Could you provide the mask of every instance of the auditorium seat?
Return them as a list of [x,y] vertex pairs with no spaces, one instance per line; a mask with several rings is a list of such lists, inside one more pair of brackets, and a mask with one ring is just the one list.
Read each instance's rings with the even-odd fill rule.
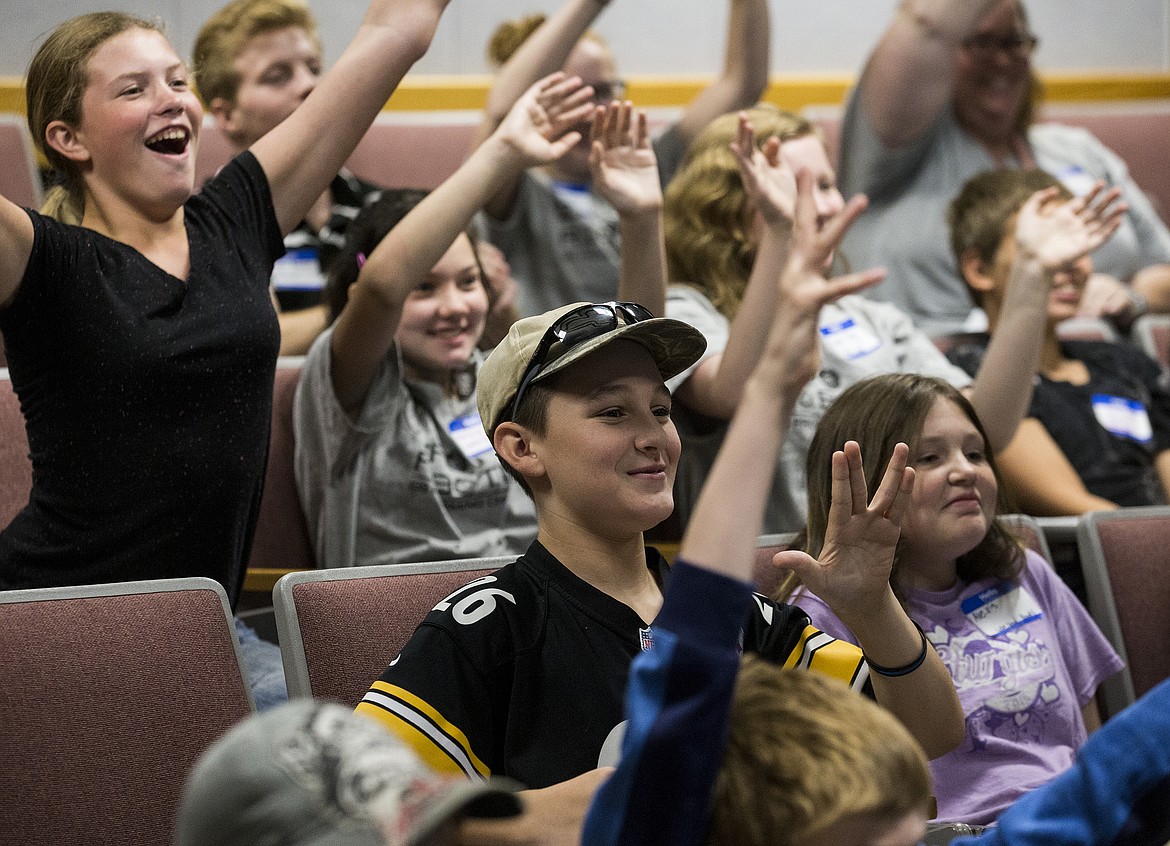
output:
[[[282,357],[278,362],[274,387],[270,443],[264,490],[249,565],[249,571],[273,570],[283,572],[292,569],[312,568],[316,566],[305,517],[301,508],[294,475],[294,438],[292,408],[303,359],[298,357]],[[245,589],[254,590],[253,584],[246,584]],[[251,581],[259,577],[254,572]],[[270,583],[264,590],[271,591]]]
[[[480,118],[478,112],[432,112],[380,114],[345,165],[360,178],[381,186],[433,189],[454,172],[466,157]],[[196,168],[196,184],[200,185],[221,168],[231,157],[231,146],[209,116],[204,119]]]
[[773,597],[777,589],[784,580],[788,572],[772,565],[772,557],[778,552],[792,549],[797,536],[795,532],[789,533],[766,534],[757,537],[754,570],[754,579],[756,586],[756,591],[766,596]]
[[0,194],[20,206],[39,209],[43,200],[41,181],[32,142],[23,116],[9,113],[0,113]]
[[174,843],[173,820],[189,769],[208,746],[252,710],[226,595],[221,585],[206,577],[0,592],[0,837],[5,843],[35,846],[86,844],[93,846],[170,846]]
[[1131,336],[1146,353],[1158,362],[1165,369],[1170,370],[1170,315],[1164,314],[1146,314],[1136,320],[1131,330]]
[[[430,609],[456,589],[515,560],[513,556],[410,564],[378,565],[290,573],[279,580],[273,592],[279,638],[290,696],[329,699],[354,707],[371,684],[393,660]],[[483,595],[469,601],[494,602],[494,596]]]
[[1101,694],[1108,715],[1115,714],[1170,675],[1170,580],[1166,575],[1167,550],[1170,546],[1170,507],[1159,506],[1090,513],[1083,515],[1078,524],[1077,541],[1087,589],[1089,610],[1099,626],[1126,663],[1124,670],[1102,683]]

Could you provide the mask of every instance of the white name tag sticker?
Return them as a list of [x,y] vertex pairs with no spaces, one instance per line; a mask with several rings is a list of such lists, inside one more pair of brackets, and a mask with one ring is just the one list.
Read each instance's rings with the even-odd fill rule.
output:
[[1089,193],[1097,181],[1088,173],[1077,165],[1070,165],[1054,173],[1053,176],[1063,184],[1066,189],[1076,197],[1081,197]]
[[1032,596],[1022,587],[1009,582],[1005,582],[962,600],[961,610],[978,629],[989,637],[998,637],[1041,617],[1043,612]]
[[871,354],[881,347],[881,340],[866,328],[857,324],[852,317],[819,327],[823,344],[839,357],[848,360],[855,360]]
[[271,278],[274,288],[278,291],[318,291],[324,289],[325,277],[320,268],[317,249],[313,247],[302,247],[290,250],[274,264]]
[[478,414],[472,413],[452,420],[448,425],[448,432],[465,457],[470,460],[492,452],[493,448],[483,428],[481,420]]
[[1112,434],[1146,444],[1152,440],[1152,427],[1147,411],[1142,404],[1132,399],[1104,394],[1093,394],[1091,399],[1094,414],[1099,424]]

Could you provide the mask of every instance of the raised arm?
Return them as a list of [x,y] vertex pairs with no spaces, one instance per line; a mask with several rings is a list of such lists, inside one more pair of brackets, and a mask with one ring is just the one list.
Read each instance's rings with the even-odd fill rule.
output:
[[[907,468],[908,448],[903,444],[896,445],[884,477],[871,502],[868,495],[860,448],[851,440],[832,456],[831,502],[824,546],[818,560],[798,551],[777,553],[775,564],[796,571],[804,585],[827,603],[834,614],[853,632],[871,667],[870,678],[877,701],[898,717],[932,759],[956,748],[964,736],[963,713],[951,678],[943,662],[899,604],[889,583],[901,522],[913,482],[913,470]],[[899,668],[896,675],[882,672],[882,668]]]
[[720,76],[688,105],[676,128],[688,146],[712,120],[725,113],[754,106],[761,99],[767,87],[770,70],[770,22],[768,0],[729,0],[728,31],[724,54],[724,65]]
[[427,50],[448,0],[373,0],[352,42],[302,105],[251,148],[268,176],[277,217],[283,233],[294,229],[345,162],[408,70]]
[[665,307],[666,266],[662,209],[663,200],[654,151],[650,144],[645,111],[635,114],[631,103],[614,101],[609,106],[596,108],[591,132],[592,144],[589,162],[594,184],[599,192],[618,212],[622,247],[618,299],[642,304],[657,316],[663,316]]
[[1106,242],[1119,226],[1126,206],[1117,202],[1121,190],[1104,191],[1100,182],[1088,195],[1065,202],[1057,201],[1058,188],[1045,189],[1030,197],[1018,214],[1015,232],[1016,248],[1008,284],[995,323],[993,336],[969,396],[987,431],[990,448],[997,454],[1009,445],[1030,404],[1034,377],[1039,367],[1047,317],[1047,302],[1057,275]]
[[[770,138],[760,149],[757,145],[753,127],[745,114],[741,114],[737,139],[730,146],[738,162],[748,203],[759,215],[759,240],[753,265],[741,304],[732,322],[728,344],[723,353],[707,357],[677,391],[678,397],[685,405],[710,417],[727,420],[734,412],[746,381],[758,362],[770,329],[778,295],[776,282],[785,267],[792,230],[796,192],[795,176],[781,157],[779,138]],[[864,198],[855,201],[844,211],[850,223],[864,207]]]
[[[498,71],[489,92],[487,105],[474,142],[476,147],[492,134],[523,92],[537,80],[563,68],[573,48],[607,4],[609,0],[569,0],[532,33]],[[487,212],[498,220],[507,217],[515,198],[519,176],[499,182],[493,196],[486,205]]]
[[892,21],[868,59],[860,81],[861,104],[870,123],[880,140],[889,147],[898,147],[917,139],[932,125],[951,97],[954,79],[954,61],[963,39],[972,33],[978,24],[1001,0],[901,0]]
[[579,133],[569,130],[589,114],[588,88],[581,88],[580,80],[557,73],[530,87],[495,133],[447,180],[422,201],[382,240],[363,266],[332,337],[332,376],[339,403],[349,411],[360,407],[384,357],[391,348],[406,296],[424,279],[484,203],[497,179],[509,177],[525,168],[556,160],[580,139]]
[[15,297],[26,269],[33,245],[33,226],[28,214],[21,208],[6,198],[0,196],[0,310],[10,304]]
[[818,229],[810,174],[803,170],[797,175],[798,195],[788,260],[776,282],[776,306],[767,313],[770,321],[757,364],[748,379],[722,447],[703,488],[682,543],[680,555],[688,562],[750,582],[755,556],[755,538],[759,533],[776,461],[799,393],[816,372],[820,361],[817,322],[822,305],[878,283],[885,273],[871,270],[829,280],[824,277],[825,265],[861,208],[845,211]]
[[562,68],[573,48],[608,3],[608,0],[569,0],[528,37],[498,71],[490,88],[482,120],[475,137],[474,146],[478,146],[492,134],[509,112],[515,103],[534,82]]

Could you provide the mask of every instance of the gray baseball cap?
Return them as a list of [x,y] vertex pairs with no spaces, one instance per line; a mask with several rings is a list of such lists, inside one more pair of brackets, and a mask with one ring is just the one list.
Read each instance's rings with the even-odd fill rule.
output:
[[337,704],[298,700],[244,720],[211,746],[192,770],[186,785],[177,825],[177,846],[292,846],[420,846],[447,822],[464,817],[498,818],[518,815],[523,809],[516,784],[500,780],[476,781],[448,778],[434,773],[403,743],[377,723]]

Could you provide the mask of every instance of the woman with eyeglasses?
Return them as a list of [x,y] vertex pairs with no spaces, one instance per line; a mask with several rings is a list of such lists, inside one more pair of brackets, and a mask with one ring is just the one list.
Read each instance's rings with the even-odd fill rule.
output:
[[[296,482],[319,566],[337,567],[521,554],[537,533],[532,503],[499,465],[476,411],[476,389],[483,357],[477,348],[484,333],[491,300],[470,222],[495,185],[527,168],[553,162],[578,142],[578,129],[592,115],[593,166],[599,189],[622,213],[623,231],[635,245],[660,243],[660,193],[643,115],[635,116],[630,103],[595,110],[587,86],[558,72],[530,86],[492,136],[446,181],[431,193],[412,190],[387,192],[354,220],[325,292],[335,322],[313,345],[305,362],[294,405]],[[656,281],[660,304],[663,273],[660,250],[630,250],[630,277]]]
[[852,92],[842,128],[840,179],[845,194],[866,193],[871,207],[846,238],[842,250],[861,266],[885,265],[890,275],[870,296],[897,305],[930,334],[950,333],[962,327],[973,305],[948,249],[946,207],[966,181],[982,171],[1007,167],[1041,168],[1056,177],[1076,196],[1085,196],[1097,181],[1122,189],[1121,199],[1130,207],[1117,234],[1093,256],[1097,271],[1090,282],[1079,312],[1084,316],[1104,316],[1126,326],[1145,311],[1170,311],[1170,232],[1128,173],[1124,162],[1085,130],[1051,123],[1034,123],[1039,88],[1031,60],[1038,43],[1021,0],[904,0],[865,66],[858,87]]
[[[588,162],[588,133],[567,155],[549,165],[528,170],[500,183],[486,207],[487,237],[504,252],[518,285],[517,302],[520,316],[529,316],[576,301],[612,300],[617,289],[622,241],[614,208],[594,188]],[[626,83],[618,77],[614,56],[603,38],[589,29],[609,0],[569,0],[548,18],[538,15],[500,25],[489,47],[490,59],[501,67],[491,89],[479,135],[480,142],[494,130],[520,94],[537,79],[558,69],[580,78],[591,87],[595,102],[602,104],[625,98]],[[748,107],[758,101],[767,86],[769,63],[769,27],[768,0],[730,0],[724,68],[715,80],[685,109],[679,121],[653,141],[663,186],[669,180],[691,141],[709,121],[725,111]]]

